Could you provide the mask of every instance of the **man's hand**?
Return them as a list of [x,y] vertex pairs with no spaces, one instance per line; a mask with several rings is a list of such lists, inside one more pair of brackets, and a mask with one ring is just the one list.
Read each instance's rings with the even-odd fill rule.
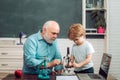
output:
[[61,60],[60,59],[56,59],[51,62],[47,63],[48,68],[49,67],[53,67],[57,65],[61,64]]
[[53,62],[53,64],[57,65],[61,64],[61,60],[59,59],[55,59]]

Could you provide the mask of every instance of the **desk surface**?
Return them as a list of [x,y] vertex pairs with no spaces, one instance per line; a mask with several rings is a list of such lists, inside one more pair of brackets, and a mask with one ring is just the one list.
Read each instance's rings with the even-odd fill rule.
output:
[[[39,80],[38,77],[38,75],[36,75],[24,74],[23,73],[22,78],[16,78],[14,74],[10,73],[0,73],[0,80]],[[50,80],[55,80],[55,76],[50,76]]]
[[[10,73],[0,73],[0,80],[39,80],[38,77],[38,75],[36,75],[24,74],[23,73],[22,78],[16,78],[14,74]],[[108,75],[108,79],[106,80],[118,80],[116,78],[110,75]],[[51,75],[50,78],[50,80],[56,80],[56,76],[54,75],[55,76]]]

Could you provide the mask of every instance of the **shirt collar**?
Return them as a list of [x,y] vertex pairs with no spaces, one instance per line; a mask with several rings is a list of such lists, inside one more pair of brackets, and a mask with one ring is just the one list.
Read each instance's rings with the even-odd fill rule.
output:
[[42,33],[41,35],[41,31],[38,31],[37,36],[38,36],[38,40],[43,40]]

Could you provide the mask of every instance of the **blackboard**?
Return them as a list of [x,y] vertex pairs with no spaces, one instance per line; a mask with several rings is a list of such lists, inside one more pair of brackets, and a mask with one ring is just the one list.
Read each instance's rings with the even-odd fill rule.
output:
[[22,31],[28,35],[26,36],[28,36],[39,31],[42,27],[43,24],[48,20],[56,20],[60,25],[61,30],[59,36],[59,38],[66,38],[67,36],[67,32],[70,25],[74,23],[82,23],[82,0],[0,0],[0,37],[18,37],[18,33],[21,31]]

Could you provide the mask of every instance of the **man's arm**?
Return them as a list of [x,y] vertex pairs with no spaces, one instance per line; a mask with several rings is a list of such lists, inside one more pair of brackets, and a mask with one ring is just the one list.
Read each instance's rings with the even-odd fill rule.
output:
[[[30,39],[29,39],[25,42],[24,46],[23,50],[24,48],[24,62],[30,67],[34,67],[38,65],[42,62],[44,61],[42,60],[40,60],[36,59],[36,46],[34,42]],[[34,44],[33,45],[33,43],[34,43]]]

